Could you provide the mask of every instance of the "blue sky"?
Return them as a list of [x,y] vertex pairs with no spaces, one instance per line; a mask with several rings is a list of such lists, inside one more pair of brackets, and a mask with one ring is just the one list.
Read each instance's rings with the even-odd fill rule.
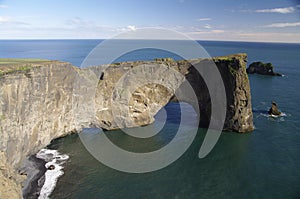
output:
[[158,28],[165,28],[181,32],[194,39],[205,40],[255,41],[280,42],[295,42],[300,43],[300,1],[284,0],[262,0],[258,1],[232,0],[118,0],[24,0],[0,0],[0,39],[80,39],[109,38],[125,31],[134,31],[139,28],[153,27]]

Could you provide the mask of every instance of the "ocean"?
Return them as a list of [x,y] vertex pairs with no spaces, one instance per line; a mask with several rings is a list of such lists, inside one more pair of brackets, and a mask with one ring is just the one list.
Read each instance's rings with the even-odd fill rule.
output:
[[[257,75],[249,75],[251,90],[255,129],[252,133],[241,134],[230,132],[223,132],[218,142],[210,154],[202,159],[198,159],[198,152],[205,135],[205,129],[199,129],[196,137],[193,143],[185,153],[176,161],[164,169],[148,173],[138,174],[125,173],[110,168],[97,161],[85,148],[77,134],[73,134],[53,141],[46,149],[57,150],[61,154],[66,154],[68,158],[63,165],[63,175],[59,177],[50,198],[152,198],[193,198],[197,199],[224,198],[288,198],[295,199],[300,198],[300,113],[299,105],[300,99],[300,56],[300,44],[240,42],[198,41],[211,56],[218,56],[239,53],[248,53],[248,63],[256,61],[271,62],[275,67],[275,71],[285,75],[281,77],[276,77]],[[0,57],[11,58],[40,58],[67,61],[79,67],[89,52],[102,40],[0,40]],[[176,129],[176,124],[179,120],[179,105],[175,103],[169,103],[166,107],[168,117],[167,124],[169,128],[160,134],[159,144],[168,143],[174,135],[172,128]],[[170,57],[180,59],[177,55],[163,51],[150,49],[145,49],[122,57],[117,61],[151,60],[155,58]],[[119,145],[126,147],[142,146],[138,140],[131,140],[120,131],[105,132]],[[284,117],[270,118],[264,113],[271,107],[271,101],[277,102],[280,110],[285,113]],[[158,147],[155,142],[151,142],[145,147],[153,148]],[[84,129],[84,132],[95,131],[95,129]]]

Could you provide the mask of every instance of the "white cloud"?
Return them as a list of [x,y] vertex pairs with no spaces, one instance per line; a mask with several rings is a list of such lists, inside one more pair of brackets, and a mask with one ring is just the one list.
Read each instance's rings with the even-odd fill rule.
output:
[[240,40],[245,41],[257,41],[262,42],[260,41],[267,42],[284,42],[293,43],[297,42],[300,43],[300,34],[298,33],[281,33],[273,32],[269,33],[263,32],[250,32],[246,33],[240,32],[241,33],[231,34],[233,35],[237,38],[240,38]]
[[213,33],[224,33],[225,31],[224,30],[220,30],[217,29],[215,30],[210,31]]
[[269,33],[263,32],[245,32],[238,30],[232,30],[228,31],[220,30],[214,30],[210,31],[206,31],[190,32],[185,33],[190,36],[192,38],[198,40],[209,40],[230,41],[239,41],[260,42],[274,42],[293,43],[300,43],[300,33],[289,33],[267,32]]
[[254,12],[252,10],[248,9],[242,9],[244,10],[240,10],[237,12],[245,13],[249,13]]
[[132,25],[128,25],[126,28],[131,31],[135,31],[136,29],[136,27]]
[[77,17],[73,18],[69,20],[66,21],[66,24],[69,25],[73,26],[88,27],[95,26],[94,22],[81,19],[80,17]]
[[197,19],[197,21],[209,21],[213,19],[210,18],[201,18]]
[[225,33],[225,31],[223,30],[217,29],[213,29],[215,30],[203,31],[198,30],[200,31],[187,32],[187,34],[192,35],[197,35],[208,34],[208,35],[213,33],[214,34]]
[[4,17],[0,16],[0,24],[10,22],[10,18],[8,17]]
[[204,27],[204,28],[209,29],[213,28],[208,24],[207,23]]
[[18,21],[20,20],[13,18],[15,17],[5,16],[0,16],[0,23],[3,27],[4,25],[9,26],[17,26],[15,25],[19,26],[30,25],[27,23],[22,21]]
[[296,22],[292,23],[287,22],[285,23],[275,23],[264,26],[262,27],[273,28],[280,28],[293,27],[300,26],[300,22]]
[[3,8],[4,9],[9,7],[6,5],[0,4],[0,8]]
[[295,8],[293,7],[285,7],[281,8],[277,8],[269,9],[264,9],[256,10],[253,12],[262,13],[277,13],[286,14],[295,12]]

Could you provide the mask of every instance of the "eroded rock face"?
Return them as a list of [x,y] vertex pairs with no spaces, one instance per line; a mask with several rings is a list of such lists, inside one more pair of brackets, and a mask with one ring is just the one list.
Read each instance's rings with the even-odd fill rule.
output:
[[270,63],[256,62],[252,62],[254,63],[251,63],[247,69],[247,73],[249,74],[253,74],[255,73],[264,75],[277,76],[282,76],[282,75],[273,71],[274,69],[273,65]]
[[[0,182],[10,184],[17,198],[20,194],[20,178],[18,174],[10,171],[17,171],[25,157],[36,152],[43,147],[49,144],[52,139],[63,136],[73,131],[77,131],[84,127],[100,127],[108,130],[125,127],[130,127],[146,125],[153,122],[155,114],[172,99],[177,100],[174,95],[186,81],[190,83],[196,93],[201,115],[200,125],[205,127],[209,124],[211,113],[211,99],[205,82],[189,61],[175,61],[171,59],[158,59],[151,62],[127,62],[109,65],[104,72],[102,67],[92,67],[88,69],[79,69],[66,62],[52,61],[33,64],[29,69],[21,70],[4,75],[0,79],[0,155],[2,154],[0,162]],[[211,59],[200,59],[192,60],[193,64],[207,66],[207,62],[215,62],[224,82],[226,93],[227,109],[224,129],[229,131],[246,132],[253,130],[250,88],[246,70],[246,62],[247,56],[243,54]],[[179,100],[192,103],[189,97],[183,90]],[[0,189],[0,197],[7,192]]]
[[[116,67],[110,67],[105,70],[104,75],[100,79],[97,88],[95,99],[95,118],[93,122],[94,126],[109,130],[127,127],[133,127],[146,125],[154,122],[154,117],[157,112],[168,103],[170,99],[174,94],[176,90],[184,80],[184,76],[171,66],[168,67],[159,63],[153,62],[130,62]],[[171,62],[176,66],[177,62]]]

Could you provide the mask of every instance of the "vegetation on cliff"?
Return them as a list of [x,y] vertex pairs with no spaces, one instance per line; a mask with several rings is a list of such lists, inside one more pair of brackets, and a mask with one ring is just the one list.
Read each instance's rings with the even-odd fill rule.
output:
[[6,58],[0,58],[0,76],[1,78],[4,74],[5,75],[17,72],[26,72],[30,70],[38,65],[41,65],[51,61],[47,60],[41,59],[24,59]]

